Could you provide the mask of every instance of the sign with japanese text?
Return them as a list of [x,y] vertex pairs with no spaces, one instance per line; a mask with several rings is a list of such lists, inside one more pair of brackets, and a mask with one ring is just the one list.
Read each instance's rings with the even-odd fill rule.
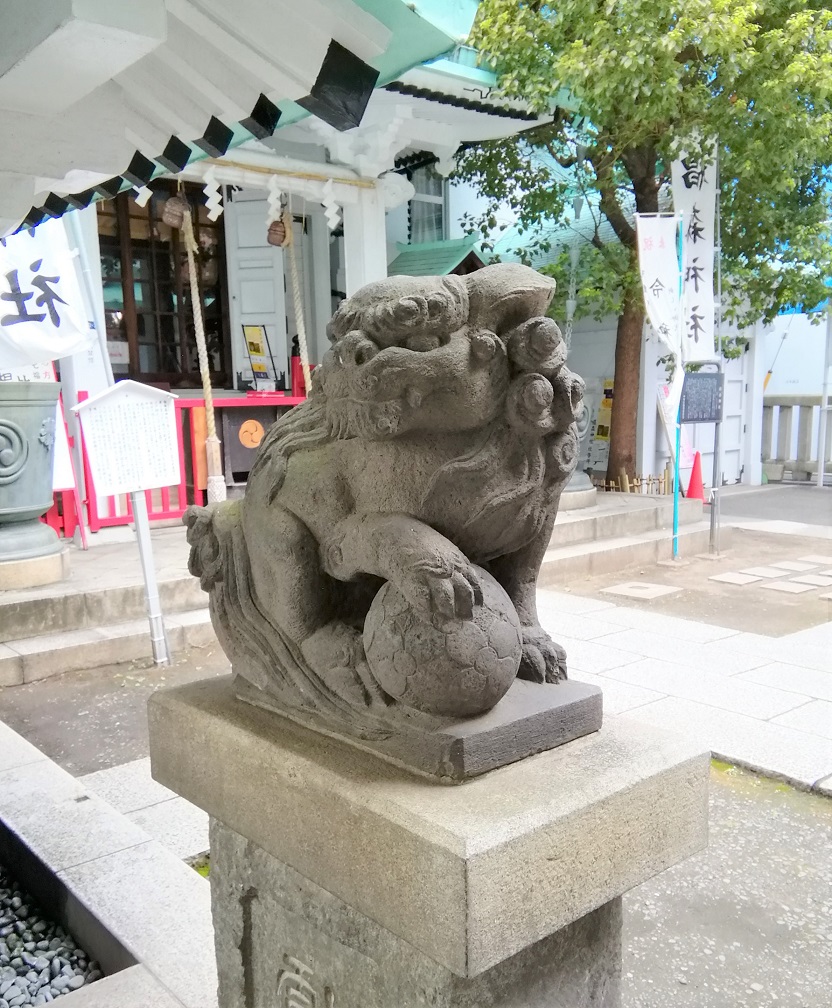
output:
[[173,394],[128,379],[73,408],[79,416],[96,495],[107,496],[176,485],[180,483],[180,465]]
[[96,340],[95,328],[87,317],[74,263],[63,224],[60,220],[48,220],[31,231],[23,231],[0,240],[0,370],[59,359],[86,349]]
[[683,302],[682,357],[685,362],[711,360],[715,359],[714,324],[715,320],[714,299],[715,225],[717,170],[715,157],[706,165],[690,157],[684,156],[671,165],[673,203],[675,212],[681,214],[683,223]]
[[723,400],[724,374],[720,372],[700,372],[685,373],[679,413],[681,423],[710,423],[721,422],[723,418]]
[[646,215],[636,214],[636,225],[640,271],[645,307],[652,327],[658,337],[678,359],[681,350],[680,317],[681,269],[678,251],[679,245],[678,238],[679,218],[673,215]]

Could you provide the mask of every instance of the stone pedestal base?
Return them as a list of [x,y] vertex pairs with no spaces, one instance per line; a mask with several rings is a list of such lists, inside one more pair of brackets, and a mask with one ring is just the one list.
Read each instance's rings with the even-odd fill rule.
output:
[[208,812],[215,821],[211,844],[211,871],[222,1008],[618,1008],[618,897],[706,845],[709,754],[684,739],[625,718],[611,718],[600,731],[451,787],[406,771],[378,757],[236,700],[229,676],[154,693],[148,706],[153,777]]
[[70,571],[70,557],[68,548],[63,548],[48,555],[20,559],[0,561],[0,590],[8,590],[35,587],[54,583],[68,578]]
[[565,511],[578,510],[594,506],[597,498],[597,490],[586,473],[575,469],[560,498],[559,509]]
[[[211,821],[211,882],[221,1008],[425,1008],[526,1008],[618,1008],[620,1003],[621,899],[617,898],[473,978],[460,977],[216,820]],[[354,851],[356,869],[360,869],[361,851]]]

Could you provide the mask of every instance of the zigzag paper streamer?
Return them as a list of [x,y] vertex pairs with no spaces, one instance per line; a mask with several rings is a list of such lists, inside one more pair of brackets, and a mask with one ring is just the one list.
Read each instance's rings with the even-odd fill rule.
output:
[[277,176],[271,175],[268,181],[268,191],[267,202],[268,206],[267,221],[267,225],[281,218],[282,214],[282,192],[279,186]]
[[322,204],[324,208],[326,218],[329,229],[333,231],[337,228],[340,222],[340,209],[334,197],[333,190],[333,182],[330,177],[322,188]]
[[214,221],[223,213],[223,207],[219,184],[216,179],[215,173],[213,168],[209,168],[204,175],[204,191],[206,198],[206,204],[209,220]]

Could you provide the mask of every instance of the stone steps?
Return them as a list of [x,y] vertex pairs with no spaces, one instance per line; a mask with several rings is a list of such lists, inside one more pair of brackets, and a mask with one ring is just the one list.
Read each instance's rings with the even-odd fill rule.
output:
[[[10,639],[0,645],[0,686],[16,686],[69,672],[153,657],[147,616],[126,621]],[[169,646],[173,653],[185,647],[205,645],[216,640],[207,607],[175,611],[166,610],[163,603],[164,618]],[[206,596],[200,592],[200,601],[204,602]]]
[[[598,495],[598,504],[592,507],[573,511],[559,511],[550,544],[552,548],[563,547],[606,539],[629,537],[656,530],[672,527],[673,503],[672,498],[607,493]],[[703,515],[703,506],[700,500],[682,498],[679,502],[679,516],[680,526],[700,521]]]
[[[0,593],[0,643],[32,637],[58,634],[143,619],[147,616],[143,583],[74,590],[65,582],[31,593],[31,597],[22,597],[24,592]],[[207,605],[207,596],[200,588],[198,580],[184,570],[181,575],[168,577],[158,580],[162,611],[166,615],[201,609]]]
[[[539,587],[555,587],[564,585],[570,579],[614,572],[635,564],[650,565],[662,560],[671,560],[672,532],[667,527],[643,532],[637,536],[623,536],[549,548],[545,555],[538,580]],[[679,555],[683,558],[707,551],[710,531],[708,521],[702,520],[679,527]],[[723,550],[729,545],[731,529],[723,526],[720,532],[720,543]]]

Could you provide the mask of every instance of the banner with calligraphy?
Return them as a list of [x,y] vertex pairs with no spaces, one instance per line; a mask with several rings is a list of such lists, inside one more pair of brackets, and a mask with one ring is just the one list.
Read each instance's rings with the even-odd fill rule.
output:
[[715,155],[708,166],[685,155],[671,165],[673,203],[675,212],[681,214],[683,223],[683,302],[684,324],[682,332],[682,357],[685,362],[713,360],[715,356],[714,264],[715,260],[715,218],[717,187],[717,168]]
[[59,359],[86,349],[96,340],[96,333],[86,314],[73,259],[62,220],[48,220],[30,232],[23,231],[0,240],[0,368],[12,368]]
[[647,215],[635,214],[640,271],[645,306],[651,325],[659,339],[678,357],[680,350],[680,306],[681,270],[678,253],[679,243],[678,238],[679,218],[674,215]]

